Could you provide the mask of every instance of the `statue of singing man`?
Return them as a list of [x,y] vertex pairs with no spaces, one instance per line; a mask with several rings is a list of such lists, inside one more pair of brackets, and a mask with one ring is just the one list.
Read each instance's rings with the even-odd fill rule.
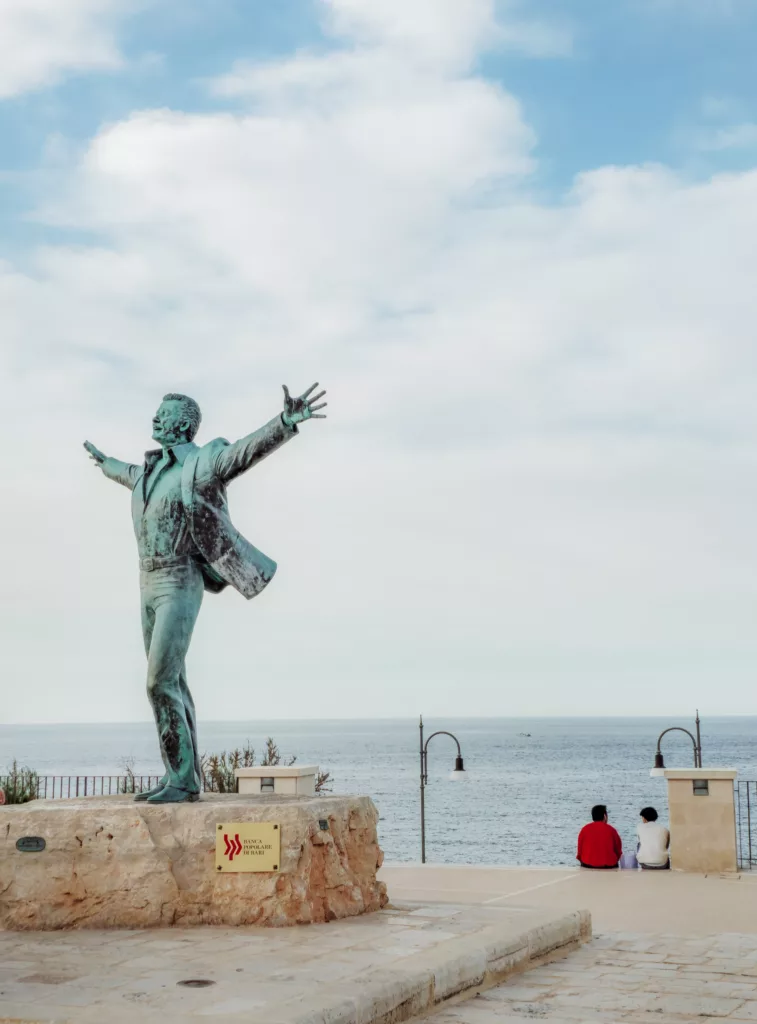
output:
[[324,418],[324,390],[314,395],[316,383],[298,398],[292,398],[284,385],[284,410],[265,426],[232,444],[220,437],[201,447],[193,443],[202,419],[198,404],[185,394],[167,394],[153,419],[153,438],[161,447],[146,453],[143,465],[126,463],[104,455],[88,441],[83,446],[106,477],[132,490],[132,515],[139,553],[142,627],[147,660],[147,691],[157,726],[165,774],[156,788],[135,797],[153,804],[198,801],[201,788],[201,772],[194,704],[188,687],[185,661],[205,589],[216,594],[229,585],[249,599],[260,593],[276,572],[276,563],[248,542],[232,525],[227,504],[226,485],[296,435],[299,423],[312,418]]

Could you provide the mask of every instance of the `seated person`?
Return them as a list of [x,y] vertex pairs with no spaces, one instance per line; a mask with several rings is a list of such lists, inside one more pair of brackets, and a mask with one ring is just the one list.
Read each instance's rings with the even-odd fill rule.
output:
[[617,868],[622,854],[622,843],[619,834],[608,822],[607,809],[605,805],[596,805],[591,809],[592,822],[582,828],[578,837],[577,859],[583,868],[608,869]]
[[652,807],[645,807],[640,812],[642,820],[637,829],[637,834],[639,843],[636,856],[639,864],[643,869],[668,869],[670,865],[668,852],[670,840],[669,830],[658,822],[658,812]]

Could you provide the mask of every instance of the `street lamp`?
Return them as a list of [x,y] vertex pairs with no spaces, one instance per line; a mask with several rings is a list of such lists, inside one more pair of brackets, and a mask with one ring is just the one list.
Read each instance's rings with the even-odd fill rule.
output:
[[658,738],[655,759],[654,769],[664,770],[665,766],[661,748],[661,741],[664,735],[672,731],[680,731],[685,733],[692,740],[694,751],[694,768],[702,768],[702,755],[699,714],[697,709],[695,722],[696,732],[696,736],[683,727],[670,727],[662,732]]
[[455,759],[455,766],[450,775],[450,780],[460,780],[464,778],[465,769],[459,741],[452,733],[441,730],[434,733],[424,742],[424,730],[422,716],[419,723],[420,737],[420,797],[421,819],[421,843],[422,863],[426,863],[425,850],[425,787],[428,783],[428,745],[435,736],[442,735],[448,736],[454,740],[457,746],[457,755]]

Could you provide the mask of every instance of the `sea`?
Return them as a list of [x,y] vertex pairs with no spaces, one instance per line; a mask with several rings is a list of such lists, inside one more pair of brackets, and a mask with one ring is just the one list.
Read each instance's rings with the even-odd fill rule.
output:
[[[589,819],[592,805],[603,802],[627,849],[632,849],[641,807],[655,806],[663,820],[667,817],[665,780],[650,777],[658,734],[671,724],[694,730],[693,721],[662,718],[431,718],[424,720],[425,737],[440,729],[453,733],[460,743],[465,764],[465,777],[450,778],[456,752],[455,741],[441,734],[429,742],[429,781],[426,791],[426,861],[439,864],[574,865],[577,832]],[[371,795],[379,811],[379,839],[388,862],[407,862],[420,860],[420,771],[418,723],[416,719],[223,722],[199,723],[200,746],[210,754],[250,744],[259,752],[271,736],[285,757],[295,756],[300,764],[316,764],[331,773],[333,792]],[[45,775],[105,775],[121,773],[128,759],[138,774],[162,774],[153,723],[38,725],[0,725],[0,775],[13,759]],[[704,766],[737,768],[741,779],[757,779],[757,716],[704,718],[701,727]],[[687,736],[675,732],[664,737],[663,750],[667,767],[687,767],[693,765],[693,747]]]

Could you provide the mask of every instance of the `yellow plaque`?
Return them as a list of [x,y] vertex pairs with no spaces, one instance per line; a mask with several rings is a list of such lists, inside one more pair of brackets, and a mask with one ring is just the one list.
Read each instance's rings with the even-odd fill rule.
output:
[[280,864],[280,825],[271,823],[260,823],[238,822],[217,825],[216,840],[216,872],[278,872]]

